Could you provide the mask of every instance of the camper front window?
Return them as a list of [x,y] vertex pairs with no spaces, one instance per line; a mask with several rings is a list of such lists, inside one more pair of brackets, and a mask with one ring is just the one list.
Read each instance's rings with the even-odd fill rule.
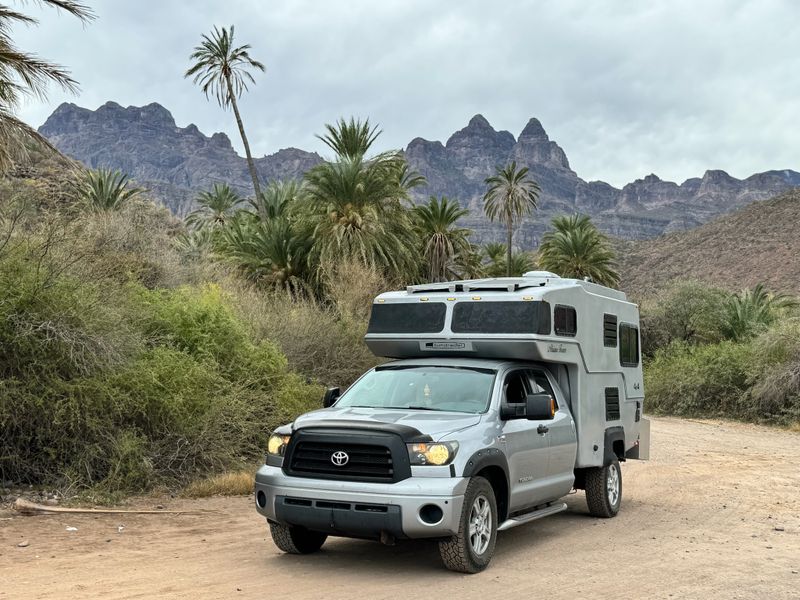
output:
[[424,410],[478,414],[488,409],[496,372],[492,370],[460,367],[412,366],[395,367],[387,365],[375,369],[365,375],[349,388],[337,402],[336,407],[354,407],[384,409]]

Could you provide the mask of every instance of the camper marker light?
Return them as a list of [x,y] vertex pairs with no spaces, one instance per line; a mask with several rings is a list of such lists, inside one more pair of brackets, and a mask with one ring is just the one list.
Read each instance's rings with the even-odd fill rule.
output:
[[439,443],[415,443],[407,444],[408,451],[411,465],[415,466],[430,465],[438,466],[449,464],[455,457],[458,447],[458,442],[443,442]]
[[279,434],[272,434],[268,441],[268,454],[275,456],[283,456],[286,448],[290,440],[291,435]]
[[479,296],[474,296],[473,295],[472,300],[481,300],[481,297]]

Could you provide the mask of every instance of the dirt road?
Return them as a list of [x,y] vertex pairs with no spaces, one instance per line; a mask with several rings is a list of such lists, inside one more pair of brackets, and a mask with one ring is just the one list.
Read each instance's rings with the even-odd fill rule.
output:
[[[217,512],[205,515],[16,517],[0,521],[0,599],[37,598],[268,598],[394,598],[445,599],[475,598],[620,599],[657,598],[777,600],[800,597],[800,434],[741,424],[659,419],[653,421],[652,461],[644,463],[630,461],[623,466],[624,488],[622,512],[616,519],[599,520],[588,517],[582,492],[568,497],[569,511],[501,534],[493,564],[482,574],[466,576],[442,570],[435,544],[411,542],[392,548],[369,542],[331,539],[318,555],[299,557],[280,554],[270,540],[266,527],[245,497],[168,502],[168,509],[198,508]],[[27,539],[28,547],[16,546]]]

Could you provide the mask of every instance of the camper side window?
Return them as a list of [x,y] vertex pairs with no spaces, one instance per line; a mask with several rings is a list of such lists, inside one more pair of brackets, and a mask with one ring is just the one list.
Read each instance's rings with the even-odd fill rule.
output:
[[620,362],[621,366],[630,367],[636,367],[639,363],[639,339],[638,335],[639,331],[637,327],[629,324],[622,323],[619,327],[620,353]]
[[556,335],[575,337],[577,330],[577,316],[575,308],[570,306],[556,305],[554,309],[554,328]]

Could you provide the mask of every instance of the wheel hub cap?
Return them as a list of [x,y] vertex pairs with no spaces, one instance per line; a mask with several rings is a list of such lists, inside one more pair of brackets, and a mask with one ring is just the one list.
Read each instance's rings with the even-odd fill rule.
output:
[[618,467],[614,464],[613,464],[608,467],[607,486],[607,497],[609,502],[613,507],[617,504],[620,494],[620,480]]
[[491,507],[487,499],[483,496],[478,496],[474,501],[470,511],[469,522],[469,540],[472,548],[476,555],[481,555],[487,550],[492,536],[492,518]]

